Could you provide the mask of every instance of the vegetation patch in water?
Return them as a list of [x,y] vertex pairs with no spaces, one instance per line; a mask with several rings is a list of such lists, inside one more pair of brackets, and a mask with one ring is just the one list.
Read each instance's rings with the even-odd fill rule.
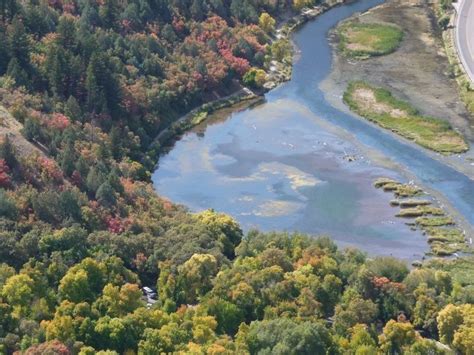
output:
[[418,207],[403,208],[395,215],[398,217],[406,217],[410,218],[423,216],[430,215],[439,216],[443,216],[445,212],[441,209],[436,207],[428,206],[416,206]]
[[393,206],[399,206],[402,208],[408,208],[420,206],[426,206],[431,204],[431,201],[427,200],[419,199],[401,199],[403,200],[398,199],[390,200],[390,204]]
[[340,39],[339,48],[346,56],[359,59],[366,59],[375,56],[385,55],[394,52],[399,46],[403,38],[403,31],[397,27],[391,25],[376,23],[362,23],[351,21],[340,25],[337,31]]
[[415,221],[417,225],[422,226],[420,227],[441,226],[454,225],[454,222],[451,217],[417,217]]
[[408,198],[417,195],[424,195],[425,193],[418,187],[411,184],[404,184],[392,179],[383,177],[375,180],[373,185],[377,188],[380,188],[387,192],[392,192],[397,198],[390,201],[390,205],[396,207],[401,207],[395,217],[408,218],[413,218],[413,220],[406,223],[413,230],[421,229],[426,237],[431,250],[429,254],[442,257],[449,256],[461,251],[468,253],[472,251],[466,242],[465,233],[456,226],[454,220],[442,209],[432,205],[432,201],[425,199]]
[[432,227],[426,229],[426,233],[428,237],[428,242],[431,243],[436,242],[459,243],[464,242],[464,235],[460,229],[454,228],[446,228]]
[[[378,188],[382,188],[386,192],[392,192],[398,197],[412,197],[418,195],[422,190],[416,186],[409,184],[403,184],[392,179],[388,178],[378,178],[374,183],[374,187]],[[394,206],[395,204],[390,203]]]
[[424,147],[443,154],[450,154],[466,152],[469,148],[463,136],[459,133],[452,129],[449,123],[444,120],[422,115],[413,107],[409,104],[394,97],[388,90],[372,86],[364,82],[358,81],[350,83],[344,95],[344,101],[352,111],[386,129],[388,129]]

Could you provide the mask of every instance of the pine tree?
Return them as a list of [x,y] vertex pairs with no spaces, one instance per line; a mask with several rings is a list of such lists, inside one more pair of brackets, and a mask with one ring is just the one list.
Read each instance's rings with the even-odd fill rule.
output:
[[116,0],[105,0],[105,1],[104,5],[100,7],[99,11],[99,15],[101,19],[102,25],[102,26],[106,28],[115,29],[117,24],[117,22],[119,15],[120,10],[119,9],[118,4]]
[[66,104],[64,110],[65,115],[71,119],[73,121],[77,121],[81,120],[82,116],[82,110],[74,96],[69,96],[68,101],[67,99]]
[[15,17],[12,23],[8,28],[8,38],[7,38],[9,49],[9,53],[12,58],[16,58],[21,68],[25,70],[29,69],[30,63],[29,55],[30,49],[30,45],[25,28],[22,21],[17,17]]
[[105,56],[101,53],[95,52],[91,57],[86,73],[86,77],[87,105],[89,111],[96,113],[109,113],[113,117],[119,112],[120,93],[120,88],[117,80],[109,68],[108,62]]
[[7,39],[6,35],[2,29],[0,27],[0,75],[4,75],[6,71],[10,60],[10,57],[8,53],[8,46]]
[[15,150],[12,143],[11,142],[9,137],[7,133],[0,143],[0,159],[4,159],[8,166],[11,168],[15,167],[17,163],[17,160],[15,156]]
[[190,11],[192,16],[195,20],[200,21],[204,18],[204,10],[202,0],[193,0],[193,2],[190,8]]
[[109,208],[115,205],[116,204],[116,200],[115,193],[113,189],[108,181],[106,181],[99,187],[96,193],[96,200],[100,203],[105,207],[109,207]]
[[66,176],[71,176],[73,172],[75,169],[74,160],[75,162],[75,152],[73,144],[67,144],[67,145],[62,155],[61,166],[61,167],[63,171]]
[[7,68],[6,74],[12,78],[17,86],[23,86],[28,87],[29,85],[29,81],[28,76],[26,72],[21,66],[17,58],[13,57],[10,61]]
[[105,98],[97,79],[96,73],[99,69],[99,60],[97,55],[93,55],[87,68],[85,85],[87,93],[87,105],[89,112],[100,113],[105,103]]

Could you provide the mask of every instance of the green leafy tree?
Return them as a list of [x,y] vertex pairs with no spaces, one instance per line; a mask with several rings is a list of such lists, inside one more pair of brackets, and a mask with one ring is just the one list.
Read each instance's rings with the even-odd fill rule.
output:
[[25,274],[20,274],[11,276],[7,279],[2,289],[2,295],[8,303],[14,307],[14,313],[19,316],[24,315],[28,312],[28,307],[33,299],[34,295],[33,289],[34,285],[34,282],[32,278]]
[[332,338],[329,332],[323,324],[315,322],[308,322],[298,323],[289,319],[282,318],[274,320],[252,322],[246,336],[246,340],[249,351],[253,354],[259,353],[284,354],[304,354],[321,355],[337,351],[337,346],[333,342]]
[[103,265],[90,258],[86,258],[80,263],[69,269],[65,276],[61,280],[59,286],[59,294],[63,300],[64,299],[77,303],[85,301],[94,301],[99,294],[101,292],[105,282],[106,276],[105,270]]

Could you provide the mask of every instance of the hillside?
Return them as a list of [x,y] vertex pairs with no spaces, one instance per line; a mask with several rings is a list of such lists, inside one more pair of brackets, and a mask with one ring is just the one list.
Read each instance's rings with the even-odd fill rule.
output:
[[242,84],[262,88],[261,70],[273,56],[288,56],[288,44],[274,39],[275,18],[311,5],[312,1],[184,0],[132,0],[0,1],[0,354],[158,354],[162,353],[215,354],[370,354],[381,353],[443,354],[448,346],[466,354],[473,349],[474,282],[468,273],[459,279],[458,268],[467,269],[473,264],[468,260],[443,261],[409,270],[404,262],[391,258],[370,258],[355,249],[339,250],[331,240],[298,234],[248,232],[245,236],[235,219],[212,210],[194,214],[155,194],[149,179],[161,147],[153,139],[189,110],[211,99],[238,90]]

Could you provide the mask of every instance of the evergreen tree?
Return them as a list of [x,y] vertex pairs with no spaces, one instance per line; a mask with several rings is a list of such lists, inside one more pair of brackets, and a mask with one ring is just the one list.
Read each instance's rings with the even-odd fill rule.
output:
[[114,159],[119,161],[122,157],[122,146],[120,130],[119,128],[114,126],[111,130],[109,136],[110,134],[110,150]]
[[105,179],[105,177],[103,173],[96,167],[92,167],[89,171],[87,175],[86,181],[86,185],[88,190],[91,194],[95,195],[99,187],[104,183]]
[[67,144],[67,145],[62,155],[61,163],[61,167],[63,171],[66,176],[71,176],[73,172],[75,169],[74,160],[75,162],[75,152],[73,144]]
[[0,27],[0,75],[2,75],[6,72],[10,58],[8,52],[8,47],[7,38],[5,33]]
[[11,25],[9,26],[7,31],[8,35],[7,39],[8,43],[10,57],[15,58],[18,62],[18,64],[23,70],[28,71],[30,64],[30,57],[29,59],[30,45],[29,40],[22,20],[17,17],[15,17]]
[[106,57],[102,53],[95,52],[92,56],[87,68],[86,77],[87,105],[89,110],[94,113],[108,113],[112,115],[112,117],[118,113],[118,107],[120,96],[120,89],[117,80],[109,69]]
[[7,133],[4,138],[0,143],[0,159],[4,159],[8,166],[12,168],[16,166],[17,162],[17,160],[15,156],[15,150],[12,143],[11,142],[9,137]]
[[120,10],[118,4],[116,0],[105,0],[104,5],[101,6],[99,10],[99,14],[101,21],[103,27],[112,29],[116,28]]
[[26,118],[25,121],[22,131],[21,131],[24,137],[30,141],[40,141],[41,139],[41,128],[37,120],[30,118]]
[[203,7],[203,3],[202,0],[193,0],[190,10],[192,16],[195,20],[200,21],[204,18],[204,13],[205,11]]
[[116,203],[116,199],[114,190],[108,181],[105,181],[98,189],[96,193],[96,200],[104,206],[109,208],[115,205]]
[[26,72],[21,66],[18,60],[14,57],[13,57],[10,61],[8,65],[6,74],[12,78],[17,86],[23,86],[28,87],[29,83],[28,76]]
[[73,121],[77,121],[81,120],[82,115],[82,111],[75,97],[71,95],[66,102],[66,104],[64,110],[65,115],[71,119]]
[[114,190],[120,194],[124,193],[124,189],[119,177],[119,171],[117,168],[113,168],[109,174],[107,180],[110,185]]

